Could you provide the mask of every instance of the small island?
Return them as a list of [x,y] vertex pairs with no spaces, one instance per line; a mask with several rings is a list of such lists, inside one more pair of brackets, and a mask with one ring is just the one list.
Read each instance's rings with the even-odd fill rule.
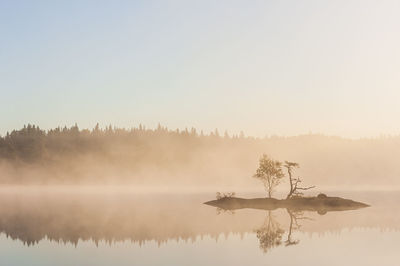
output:
[[[267,198],[259,198],[247,199],[235,197],[235,193],[228,193],[224,194],[217,192],[217,199],[203,203],[215,207],[225,210],[234,210],[247,208],[267,210],[274,210],[280,208],[284,208],[296,211],[314,211],[322,215],[330,211],[338,211],[353,210],[361,208],[369,207],[369,205],[364,203],[338,197],[329,197],[325,194],[321,193],[314,197],[304,197],[302,192],[313,188],[316,186],[302,187],[300,185],[301,181],[300,177],[293,179],[293,173],[294,169],[299,167],[298,163],[286,161],[284,163],[272,159],[268,156],[264,154],[259,161],[259,166],[253,177],[258,179],[262,182],[267,193]],[[285,199],[276,199],[272,197],[273,192],[285,176],[282,168],[286,169],[290,187],[288,194]]]

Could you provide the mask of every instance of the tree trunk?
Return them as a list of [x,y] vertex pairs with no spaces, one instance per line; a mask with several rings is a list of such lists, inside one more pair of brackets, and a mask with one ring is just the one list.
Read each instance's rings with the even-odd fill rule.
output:
[[293,193],[293,184],[292,175],[290,169],[288,169],[289,179],[290,185],[290,189],[289,194],[288,194],[286,199],[289,199]]

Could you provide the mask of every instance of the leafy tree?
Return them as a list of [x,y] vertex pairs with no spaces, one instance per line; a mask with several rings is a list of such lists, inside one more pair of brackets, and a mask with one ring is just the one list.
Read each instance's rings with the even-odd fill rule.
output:
[[268,197],[271,198],[273,192],[276,186],[280,184],[281,180],[284,176],[281,166],[282,166],[282,163],[276,160],[274,160],[270,158],[265,154],[263,154],[259,161],[259,166],[255,173],[253,177],[259,179],[263,184],[268,194]]

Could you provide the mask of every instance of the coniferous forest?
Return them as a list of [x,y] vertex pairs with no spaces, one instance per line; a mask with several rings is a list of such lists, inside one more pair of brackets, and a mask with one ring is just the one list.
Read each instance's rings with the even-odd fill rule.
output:
[[151,185],[156,184],[166,186],[202,185],[206,186],[225,185],[250,187],[258,185],[251,177],[260,155],[266,153],[280,160],[292,160],[300,163],[299,174],[311,182],[334,187],[352,184],[360,188],[378,185],[382,187],[387,183],[400,185],[397,178],[400,174],[397,164],[400,153],[400,136],[356,140],[312,134],[292,137],[282,137],[274,136],[262,138],[247,137],[242,133],[237,135],[221,134],[217,131],[205,134],[194,129],[171,130],[160,125],[154,129],[148,129],[141,125],[130,129],[123,129],[110,126],[102,128],[98,124],[92,129],[79,129],[77,125],[70,127],[60,127],[45,131],[34,125],[28,125],[19,130],[15,130],[6,134],[0,138],[0,182],[9,184],[78,183],[94,183],[98,184],[121,183],[131,183],[139,185]]

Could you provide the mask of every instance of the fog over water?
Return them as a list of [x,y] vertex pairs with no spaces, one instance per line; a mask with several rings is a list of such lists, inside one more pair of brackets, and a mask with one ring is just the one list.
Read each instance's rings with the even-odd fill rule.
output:
[[[246,258],[245,251],[253,255],[254,264],[259,265],[271,260],[284,265],[298,261],[300,265],[307,265],[305,261],[296,257],[277,256],[277,252],[290,254],[298,252],[304,253],[311,263],[319,262],[319,256],[309,257],[316,245],[320,245],[317,250],[327,258],[332,251],[328,249],[330,244],[345,245],[363,245],[369,249],[373,243],[364,243],[365,239],[374,238],[384,239],[389,237],[393,241],[400,240],[400,213],[396,202],[400,201],[400,194],[396,192],[346,192],[335,191],[335,196],[350,197],[373,205],[368,208],[350,211],[329,212],[323,215],[309,211],[293,213],[283,208],[272,211],[249,209],[226,211],[202,204],[203,202],[214,198],[214,193],[178,193],[174,192],[140,193],[124,188],[98,189],[44,188],[17,188],[0,190],[0,245],[20,252],[27,247],[34,248],[26,254],[32,264],[25,264],[11,254],[0,259],[3,262],[19,262],[23,265],[35,265],[58,262],[62,265],[67,265],[77,259],[81,262],[89,258],[94,251],[99,256],[89,260],[97,265],[107,265],[111,256],[122,255],[117,259],[122,266],[134,262],[141,265],[160,265],[164,259],[171,263],[189,263],[191,254],[196,257],[202,254],[214,255],[214,259],[226,263],[234,258],[233,265],[240,265]],[[382,250],[374,248],[364,259],[357,258],[357,247],[348,259],[367,263],[372,257],[383,256]],[[48,249],[58,252],[62,261],[53,256],[47,255],[38,260],[34,254]],[[263,192],[237,192],[244,197],[258,197]],[[263,241],[264,237],[277,236],[279,241],[272,243]],[[346,252],[338,247],[334,248],[338,256]],[[196,259],[193,264],[202,266],[205,261]],[[64,257],[71,252],[76,255],[72,258]],[[226,258],[225,252],[234,252]],[[147,252],[153,253],[157,258],[150,256]],[[19,244],[5,244],[11,241]],[[390,249],[386,249],[385,253],[390,253]],[[332,262],[327,265],[339,265]]]
[[[218,133],[205,134],[196,130],[170,130],[161,126],[155,129],[147,129],[142,126],[130,129],[104,128],[96,127],[92,130],[80,130],[77,126],[44,131],[35,126],[29,125],[0,138],[0,247],[7,251],[7,255],[0,258],[0,265],[107,265],[114,263],[121,265],[206,265],[218,263],[225,265],[242,265],[251,261],[256,265],[264,265],[266,261],[279,265],[339,265],[351,261],[356,265],[376,265],[379,261],[391,266],[398,251],[392,249],[393,243],[400,241],[400,210],[396,203],[400,200],[398,158],[400,154],[400,137],[355,140],[318,135],[258,138]],[[366,208],[347,210],[339,208],[301,208],[265,206],[261,209],[250,206],[243,209],[227,209],[205,205],[204,202],[215,199],[217,192],[225,193],[236,192],[236,197],[265,199],[266,193],[261,183],[253,177],[262,154],[268,154],[271,158],[299,162],[300,168],[293,169],[293,178],[301,177],[305,186],[317,186],[306,191],[305,196],[315,196],[320,193],[359,201],[371,205]],[[286,198],[290,185],[287,174],[274,192],[276,198]],[[359,257],[369,249],[369,254]]]
[[58,128],[46,131],[30,125],[0,138],[0,182],[4,184],[55,185],[72,184],[99,185],[129,185],[133,187],[150,187],[154,189],[196,188],[203,189],[212,188],[223,189],[234,188],[254,190],[260,186],[252,176],[256,170],[259,157],[265,153],[281,161],[287,160],[297,162],[301,165],[294,175],[300,176],[305,184],[316,185],[318,189],[352,189],[356,190],[395,189],[400,188],[398,160],[400,156],[400,136],[384,137],[373,139],[349,139],[319,135],[306,135],[291,137],[252,138],[241,135],[222,134],[217,131],[206,135],[194,129],[188,130],[170,130],[161,126],[155,129],[147,129],[142,126],[130,129],[119,129],[108,127],[104,129],[97,127],[92,130],[81,130],[76,126],[69,128]]
[[308,266],[378,265],[400,266],[400,128],[398,123],[400,91],[400,0],[299,1],[238,1],[226,0],[178,1],[143,0],[101,1],[64,1],[0,0],[0,266],[105,266],[136,265],[143,266],[174,265],[241,266],[245,265]]
[[[50,188],[38,190],[23,189],[19,192],[7,192],[1,191],[0,195],[2,204],[0,208],[1,215],[0,224],[1,231],[14,239],[20,240],[28,244],[33,244],[45,239],[55,241],[76,243],[81,240],[116,242],[127,240],[140,243],[148,241],[155,241],[160,243],[175,239],[188,240],[194,240],[199,236],[210,236],[217,238],[222,234],[237,234],[252,233],[258,225],[262,225],[268,211],[246,209],[234,211],[224,211],[202,204],[215,196],[211,193],[147,193],[139,194],[121,189],[117,191],[110,192],[105,190],[96,192],[65,190],[59,191]],[[378,228],[384,230],[400,230],[400,215],[397,211],[396,203],[400,198],[400,194],[396,192],[341,192],[335,191],[335,196],[350,197],[372,204],[369,208],[359,210],[330,212],[321,215],[314,212],[305,212],[310,219],[302,221],[301,231],[313,233],[339,232],[344,229],[361,228]],[[289,217],[284,208],[273,211],[276,220],[285,228],[288,224]],[[240,194],[249,197],[261,194],[245,192]]]
[[[161,126],[155,129],[138,128],[124,129],[96,127],[92,130],[80,130],[77,126],[47,131],[29,125],[20,130],[16,130],[0,138],[0,245],[9,255],[0,258],[0,265],[107,265],[114,263],[121,265],[205,265],[214,263],[240,265],[252,261],[254,265],[264,265],[266,261],[279,265],[342,265],[344,257],[358,265],[374,265],[379,261],[385,261],[385,265],[392,265],[397,252],[391,248],[393,243],[400,241],[400,225],[399,207],[395,204],[400,200],[397,161],[400,150],[400,137],[355,140],[318,135],[287,137],[252,138],[242,135],[222,135],[216,131],[208,135],[194,130],[169,130]],[[293,178],[301,177],[305,186],[317,186],[305,192],[305,196],[315,196],[320,193],[367,203],[370,207],[350,210],[328,209],[300,209],[285,207],[259,209],[251,207],[233,210],[205,205],[204,202],[215,199],[217,191],[222,193],[235,192],[237,197],[252,198],[264,198],[267,192],[254,176],[262,153],[281,161],[288,160],[298,162],[301,168],[293,169]],[[286,198],[290,185],[287,174],[275,191],[274,198]],[[369,255],[361,258],[362,247],[371,251]]]

